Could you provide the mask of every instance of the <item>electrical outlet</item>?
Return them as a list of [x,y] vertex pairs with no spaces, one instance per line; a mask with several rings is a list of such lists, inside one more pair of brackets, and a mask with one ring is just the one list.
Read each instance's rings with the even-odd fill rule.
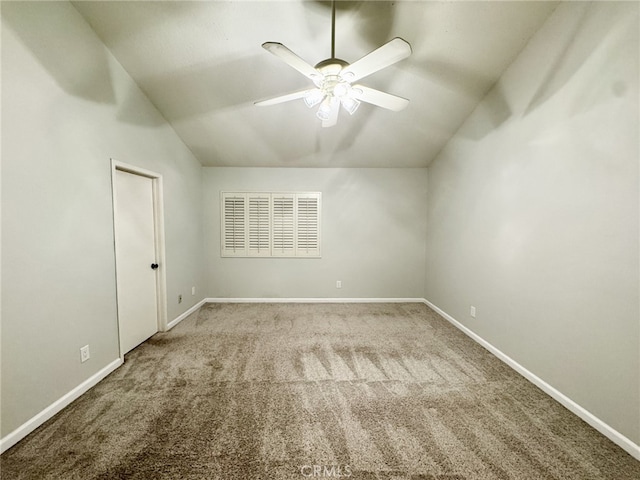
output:
[[80,349],[80,355],[81,363],[83,363],[87,361],[90,357],[89,345],[86,345]]
[[179,304],[182,303],[183,298],[182,294],[179,294],[178,297],[178,302]]
[[472,318],[476,318],[476,308],[475,306],[471,306],[470,309],[470,315]]
[[191,293],[191,294],[193,297],[196,293],[196,287],[194,286],[192,286]]
[[337,280],[336,283],[336,287],[337,289],[341,289],[342,287],[342,282],[339,280]]

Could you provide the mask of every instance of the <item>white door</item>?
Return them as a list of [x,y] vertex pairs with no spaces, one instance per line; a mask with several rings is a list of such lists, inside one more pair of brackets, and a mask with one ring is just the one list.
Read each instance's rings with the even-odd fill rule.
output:
[[153,187],[153,179],[115,169],[115,199],[114,204],[118,317],[121,354],[123,355],[147,339],[158,331],[157,273]]

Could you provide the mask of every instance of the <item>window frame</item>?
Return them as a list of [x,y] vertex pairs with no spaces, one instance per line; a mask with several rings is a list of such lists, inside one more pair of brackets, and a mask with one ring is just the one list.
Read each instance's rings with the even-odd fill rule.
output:
[[[220,256],[224,258],[229,257],[252,258],[322,258],[321,243],[322,193],[306,191],[291,192],[239,191],[220,191]],[[235,210],[229,209],[227,199],[231,200],[235,208],[241,199],[242,211],[234,214]],[[231,236],[227,236],[228,226],[236,227]],[[234,235],[241,231],[244,236],[236,241]],[[265,198],[268,202],[265,213],[263,209]],[[235,217],[240,217],[241,227]],[[268,223],[265,227],[264,222],[268,217]],[[228,218],[231,211],[232,219]]]

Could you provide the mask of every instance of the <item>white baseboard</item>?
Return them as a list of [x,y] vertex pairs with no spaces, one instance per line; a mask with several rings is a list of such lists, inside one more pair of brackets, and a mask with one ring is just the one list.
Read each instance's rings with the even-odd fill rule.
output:
[[168,331],[175,327],[179,323],[197,310],[203,305],[209,301],[208,299],[204,299],[199,302],[190,308],[182,314],[167,324],[166,331]]
[[123,363],[119,357],[98,372],[53,403],[19,427],[0,440],[0,453],[4,452],[37,428],[74,401],[119,367]]
[[622,448],[636,459],[640,461],[640,446],[607,424],[559,391],[537,376],[510,357],[475,333],[438,307],[424,298],[424,303],[435,311],[460,330],[531,382],[587,423]]
[[319,297],[303,298],[272,298],[268,297],[266,298],[208,298],[204,300],[208,303],[423,303],[426,301],[422,298],[323,298]]

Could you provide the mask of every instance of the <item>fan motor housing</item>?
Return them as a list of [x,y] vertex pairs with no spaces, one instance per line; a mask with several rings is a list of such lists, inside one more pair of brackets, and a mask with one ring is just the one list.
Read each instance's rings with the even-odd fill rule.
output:
[[331,58],[324,60],[315,65],[315,68],[321,71],[326,74],[336,74],[345,67],[349,65],[349,63],[343,60],[335,58]]

